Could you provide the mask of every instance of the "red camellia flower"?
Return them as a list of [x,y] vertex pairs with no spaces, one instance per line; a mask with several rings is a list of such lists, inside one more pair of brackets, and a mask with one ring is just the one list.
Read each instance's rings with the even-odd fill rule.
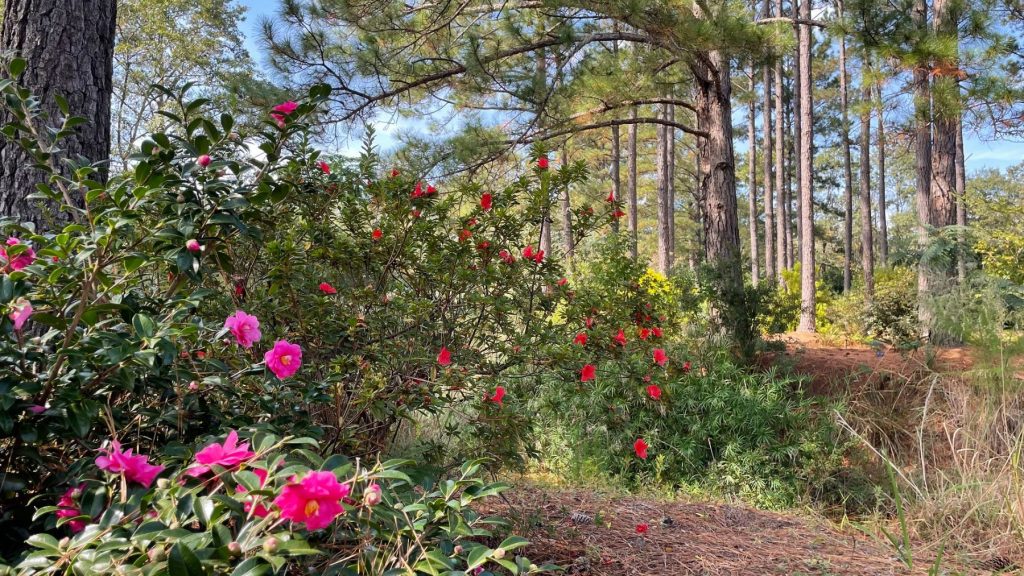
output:
[[664,350],[659,348],[653,350],[653,356],[654,362],[660,366],[664,366],[667,362],[668,358]]
[[648,455],[648,451],[649,445],[645,442],[643,438],[638,438],[633,445],[634,450],[637,456],[642,459],[647,459]]
[[611,203],[615,202],[615,198],[614,191],[610,191],[606,199],[607,202]]
[[621,210],[616,210],[611,215],[612,219],[617,220],[621,218],[627,214]]
[[641,328],[638,332],[638,337],[642,340],[647,340],[652,332],[649,329],[645,328]]
[[683,367],[684,372],[689,372],[691,369],[691,362],[687,360],[683,364],[682,369]]
[[472,235],[471,231],[467,229],[462,229],[459,233],[459,240],[460,242],[468,240]]
[[397,177],[400,174],[398,170],[396,169],[392,169],[392,170],[390,173],[390,177],[393,178]]
[[492,209],[492,203],[493,199],[491,193],[484,193],[481,197],[480,201],[480,205],[483,211],[488,211]]
[[651,329],[654,337],[661,338],[663,335],[662,329],[659,327],[654,327]]
[[432,196],[436,194],[437,193],[437,189],[433,186],[428,184],[426,192],[427,197],[428,196]]
[[532,260],[538,264],[542,262],[544,257],[544,250],[535,250],[531,245],[526,247],[522,251],[522,255],[524,259]]
[[557,285],[561,287],[561,286],[565,286],[568,282],[568,281],[565,277],[561,278],[557,281]]
[[620,329],[617,334],[613,339],[621,346],[625,346],[627,342],[626,338],[622,329]]
[[499,253],[499,256],[505,263],[510,264],[514,263],[515,259],[513,255],[507,250],[502,249]]
[[234,288],[234,293],[236,297],[244,297],[246,289],[242,282],[236,282]]
[[528,245],[527,247],[523,248],[522,253],[523,259],[532,259],[535,253],[532,245]]
[[649,529],[649,525],[646,523],[641,523],[636,525],[636,531],[637,533],[642,535],[647,533]]
[[490,242],[485,240],[486,241],[482,241],[477,244],[477,249],[481,251],[485,251],[489,249],[490,247]]
[[651,384],[646,387],[647,394],[654,400],[660,400],[662,392],[659,386],[655,385],[656,384]]
[[330,167],[327,163],[323,161],[319,161],[318,166],[323,174],[328,175],[332,172],[331,171]]
[[580,382],[587,382],[595,379],[596,375],[596,367],[591,364],[586,364],[581,371]]
[[381,228],[377,228],[373,230],[372,234],[372,238],[375,242],[376,241],[381,239],[383,235]]
[[329,295],[337,294],[337,290],[330,284],[326,282],[322,282],[319,286],[319,290],[324,294]]
[[420,218],[421,214],[421,211],[417,209],[413,209],[410,214],[414,218]]
[[442,347],[437,357],[437,361],[439,365],[446,367],[451,364],[451,355],[449,351],[446,347]]
[[537,167],[542,170],[547,170],[549,166],[549,160],[546,156],[542,156],[537,159]]
[[586,327],[589,329],[593,327],[594,321],[595,321],[593,317],[587,317],[585,321]]
[[423,186],[423,182],[417,182],[413,191],[411,195],[412,198],[416,199],[424,196]]
[[580,332],[582,333],[577,334],[573,342],[582,346],[586,345],[588,338],[586,333]]
[[503,386],[497,386],[493,395],[488,398],[488,400],[497,404],[501,407],[503,404],[503,399],[505,395],[505,390]]

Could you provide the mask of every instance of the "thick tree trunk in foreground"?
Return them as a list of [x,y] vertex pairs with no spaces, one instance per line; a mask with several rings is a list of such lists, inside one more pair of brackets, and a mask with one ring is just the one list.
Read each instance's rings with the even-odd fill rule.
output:
[[750,244],[751,272],[751,281],[754,286],[758,286],[759,274],[758,239],[757,225],[758,219],[757,196],[757,165],[756,142],[756,104],[752,95],[756,92],[755,70],[751,66],[750,75],[752,96],[749,103],[748,110],[748,207],[749,214],[748,225]]
[[[921,66],[916,66],[913,71],[915,148],[916,188],[915,196],[918,220],[917,233],[919,249],[923,252],[927,247],[929,242],[928,227],[931,221],[931,204],[930,200],[931,186],[931,106],[930,87],[928,70]],[[918,269],[918,308],[921,333],[925,339],[930,338],[933,319],[930,300],[930,273],[923,257]],[[914,24],[922,33],[927,27],[927,0],[914,0],[911,14]]]
[[[67,100],[71,115],[87,118],[89,122],[76,128],[75,135],[62,141],[60,147],[68,158],[82,156],[93,162],[106,162],[109,157],[113,54],[116,18],[116,0],[7,0],[4,6],[2,27],[0,31],[0,50],[24,58],[28,65],[19,81],[39,99],[41,111],[49,118],[39,120],[39,126],[58,123],[62,116],[54,98],[59,95]],[[33,162],[19,147],[5,139],[0,139],[0,214],[36,224],[38,229],[53,229],[68,221],[70,217],[55,206],[27,201],[26,196],[36,191],[36,184],[45,181],[43,173],[33,168]],[[99,178],[105,181],[108,168],[101,166]],[[0,124],[5,124],[12,119],[4,113],[0,118]],[[81,202],[81,198],[72,197],[72,201]]]
[[878,180],[878,203],[880,243],[879,248],[882,265],[887,267],[889,254],[888,239],[887,208],[886,191],[886,175],[885,160],[886,148],[884,122],[884,110],[880,85],[875,86],[877,102],[877,126]]
[[[627,182],[627,211],[629,238],[629,253],[634,260],[638,257],[637,250],[638,234],[637,207],[637,123],[632,123],[628,129],[628,141],[627,145],[628,151]],[[631,110],[630,117],[635,120],[637,116],[637,109],[634,105]]]
[[[850,128],[848,108],[848,84],[846,49],[846,37],[843,33],[839,39],[839,80],[841,121],[842,125],[841,130],[844,178],[844,219],[843,242],[844,257],[843,264],[843,293],[849,293],[852,283],[852,238],[853,216],[852,191],[852,174],[849,132]],[[841,19],[844,13],[843,1],[839,0],[837,8]],[[863,178],[863,163],[866,155],[862,148],[861,153],[861,173]],[[861,130],[864,131],[863,118]]]
[[[932,143],[931,224],[938,229],[955,223],[956,186],[955,179],[956,153],[956,136],[959,114],[959,87],[957,83],[958,60],[955,56],[935,63],[934,77],[932,89],[933,110]],[[949,0],[935,0],[933,6],[933,25],[936,36],[954,44],[958,41],[957,19],[953,11],[953,2]]]
[[860,143],[860,186],[859,203],[861,222],[861,250],[865,300],[870,303],[873,299],[874,287],[873,221],[872,217],[870,179],[871,178],[870,143],[871,109],[869,105],[871,97],[871,90],[868,77],[864,73],[869,68],[866,56],[862,76],[862,104],[860,122],[861,126]]
[[[799,109],[801,118],[799,163],[800,167],[799,187],[801,234],[800,242],[801,258],[801,307],[798,331],[805,332],[816,332],[815,260],[813,230],[813,114],[811,54],[811,31],[809,25],[799,25],[800,64],[799,69],[802,79],[799,92]],[[806,20],[811,20],[811,0],[803,0],[800,7],[800,17]]]

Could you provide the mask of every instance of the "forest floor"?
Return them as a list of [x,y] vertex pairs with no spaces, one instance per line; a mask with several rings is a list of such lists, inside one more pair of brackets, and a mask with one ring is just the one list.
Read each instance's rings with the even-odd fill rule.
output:
[[[514,519],[516,531],[532,541],[525,554],[537,563],[550,562],[565,567],[568,574],[607,576],[730,575],[855,575],[928,574],[928,562],[917,561],[912,571],[899,561],[895,550],[882,539],[871,537],[847,523],[842,526],[811,510],[796,510],[789,513],[767,512],[732,503],[671,500],[602,493],[598,490],[544,486],[524,482],[487,510]],[[763,366],[784,365],[811,377],[809,392],[822,396],[838,396],[864,386],[886,386],[886,378],[911,377],[929,366],[951,371],[970,369],[971,360],[965,349],[951,348],[934,351],[901,352],[846,343],[837,345],[799,334],[780,335],[786,347],[763,358]],[[994,573],[944,565],[940,574],[980,575]],[[640,523],[649,525],[647,533],[639,536],[636,528]]]

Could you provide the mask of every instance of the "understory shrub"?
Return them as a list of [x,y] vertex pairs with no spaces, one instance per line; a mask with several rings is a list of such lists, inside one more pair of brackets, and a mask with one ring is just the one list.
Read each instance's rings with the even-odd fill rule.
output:
[[888,268],[876,268],[874,297],[870,303],[866,302],[862,282],[856,283],[849,294],[839,296],[827,305],[826,314],[827,335],[837,335],[863,342],[877,341],[897,345],[915,342],[918,338],[917,289],[917,272],[914,268],[900,266]]
[[211,443],[191,456],[185,449],[154,463],[116,443],[108,444],[94,464],[82,468],[84,476],[72,482],[60,499],[42,496],[35,500],[55,502],[35,511],[50,531],[32,535],[27,542],[34,550],[14,567],[0,566],[0,574],[162,574],[196,576],[215,574],[278,574],[298,557],[316,574],[332,575],[481,572],[500,566],[511,574],[530,574],[550,570],[513,553],[527,542],[514,536],[498,541],[495,530],[504,530],[504,522],[475,513],[471,507],[477,501],[503,492],[505,484],[486,484],[478,477],[482,462],[467,462],[450,480],[416,482],[403,471],[409,461],[365,462],[341,456],[321,457],[315,440],[257,432],[242,440],[233,430],[223,441]]

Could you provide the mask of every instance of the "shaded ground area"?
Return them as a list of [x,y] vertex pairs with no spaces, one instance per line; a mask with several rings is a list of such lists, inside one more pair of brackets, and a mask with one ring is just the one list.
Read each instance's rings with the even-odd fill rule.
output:
[[[927,570],[908,570],[894,558],[894,553],[857,531],[840,532],[814,519],[726,505],[657,501],[633,497],[605,497],[590,491],[541,488],[529,485],[508,493],[506,502],[497,499],[490,510],[515,520],[517,530],[533,542],[525,554],[536,562],[552,562],[567,568],[566,573],[606,576],[633,575],[858,575],[927,574]],[[637,535],[637,524],[649,524],[646,535]]]
[[941,372],[952,372],[970,370],[971,360],[965,348],[940,348],[928,350],[900,351],[884,346],[876,348],[854,343],[823,343],[815,334],[788,333],[776,336],[775,340],[783,342],[786,346],[786,351],[765,355],[760,362],[766,367],[777,363],[792,362],[795,372],[811,376],[810,391],[817,394],[831,394],[845,390],[849,386],[866,385],[879,386],[894,375],[909,377],[924,370],[929,365]]

